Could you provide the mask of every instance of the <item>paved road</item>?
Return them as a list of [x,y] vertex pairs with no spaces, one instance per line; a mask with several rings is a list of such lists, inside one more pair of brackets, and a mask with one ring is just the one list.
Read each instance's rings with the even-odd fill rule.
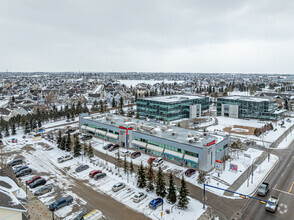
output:
[[282,151],[280,159],[278,163],[270,174],[264,181],[269,183],[271,189],[267,196],[263,199],[269,199],[270,195],[277,196],[280,200],[279,210],[275,213],[270,213],[265,211],[264,205],[261,204],[254,200],[248,200],[244,207],[242,211],[243,215],[242,219],[250,220],[253,219],[265,219],[263,220],[272,219],[293,219],[294,213],[294,177],[294,173],[293,169],[294,165],[294,146],[293,141],[288,149]]

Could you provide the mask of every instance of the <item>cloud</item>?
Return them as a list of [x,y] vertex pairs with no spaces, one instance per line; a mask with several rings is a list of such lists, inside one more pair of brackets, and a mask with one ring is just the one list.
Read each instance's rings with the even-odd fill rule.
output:
[[34,0],[23,1],[19,0],[1,0],[0,5],[0,47],[1,51],[0,60],[0,72],[8,69],[12,71],[81,71],[136,71],[225,72],[287,72],[292,73],[294,68],[291,58],[293,46],[293,9],[294,3],[290,0],[279,1],[275,0],[243,1],[225,0],[191,1],[157,0],[149,1],[127,0],[123,1],[73,0],[46,0],[42,1]]

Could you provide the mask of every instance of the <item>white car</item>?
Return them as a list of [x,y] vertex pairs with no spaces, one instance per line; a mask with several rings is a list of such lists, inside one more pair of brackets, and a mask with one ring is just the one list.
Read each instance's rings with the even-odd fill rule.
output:
[[113,191],[116,192],[122,189],[126,186],[125,184],[120,182],[120,183],[115,184],[112,188]]
[[153,166],[158,166],[162,164],[163,163],[163,159],[160,157],[158,158],[156,158],[153,162]]
[[[126,157],[131,153],[128,151],[119,151],[119,153],[120,157],[124,158],[126,155]],[[115,156],[117,156],[118,152],[117,153],[116,151]]]
[[66,161],[69,160],[73,159],[73,157],[69,155],[65,156],[63,156],[57,159],[58,162],[61,163]]
[[136,194],[135,194],[132,199],[133,199],[133,201],[137,203],[141,201],[148,196],[146,195],[148,194],[142,193],[144,192],[140,192]]
[[277,197],[271,196],[269,200],[267,202],[265,206],[265,209],[266,211],[275,212],[277,208],[279,201],[279,199]]

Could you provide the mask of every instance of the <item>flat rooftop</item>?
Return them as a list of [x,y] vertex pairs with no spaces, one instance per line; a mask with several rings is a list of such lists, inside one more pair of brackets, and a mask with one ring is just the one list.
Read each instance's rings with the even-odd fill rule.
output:
[[187,100],[200,99],[206,98],[204,96],[200,96],[186,95],[170,95],[166,96],[159,96],[143,98],[137,98],[143,100],[147,100],[161,102],[170,103],[175,102],[179,102]]
[[219,98],[230,100],[241,100],[248,101],[257,102],[272,101],[273,99],[269,97],[263,97],[247,96],[241,96],[236,95],[232,96],[221,97]]
[[[217,135],[206,132],[207,136],[204,136],[204,132],[177,127],[148,121],[131,118],[121,116],[117,115],[105,116],[100,115],[102,114],[94,114],[92,115],[83,117],[83,118],[110,125],[117,127],[121,126],[126,127],[133,127],[134,131],[165,139],[201,148],[203,148],[203,145],[210,142],[214,140],[216,141],[216,143],[220,142],[226,138],[226,136]],[[194,139],[193,143],[188,141]],[[197,139],[195,142],[195,138]]]

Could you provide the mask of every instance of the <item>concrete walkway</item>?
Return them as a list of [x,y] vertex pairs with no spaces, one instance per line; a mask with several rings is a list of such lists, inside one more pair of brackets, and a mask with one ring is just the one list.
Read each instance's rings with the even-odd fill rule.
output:
[[[251,175],[252,166],[251,166],[247,168],[247,170],[242,173],[228,189],[228,190],[236,192],[241,186],[246,180],[247,182],[248,175],[248,171]],[[253,171],[255,171],[260,164],[266,159],[268,154],[265,152],[263,152],[255,161],[253,165]],[[224,194],[226,196],[232,196],[235,194],[230,192],[225,191]]]

